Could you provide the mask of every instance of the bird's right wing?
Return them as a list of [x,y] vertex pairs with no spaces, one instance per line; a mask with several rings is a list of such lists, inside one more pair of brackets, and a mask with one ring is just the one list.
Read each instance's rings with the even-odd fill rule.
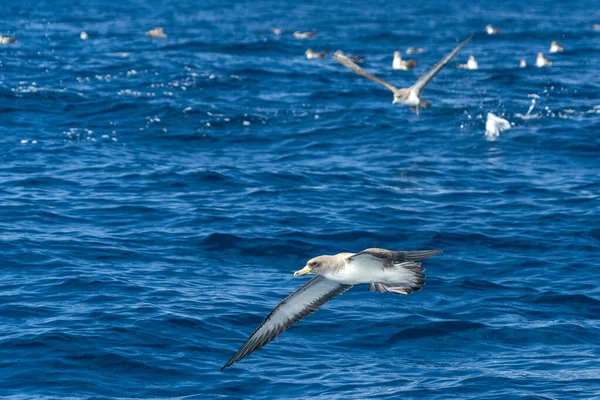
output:
[[416,93],[419,98],[422,93],[424,88],[446,65],[473,37],[475,35],[472,35],[464,41],[448,54],[428,71],[423,75],[412,85],[410,89]]
[[390,90],[394,93],[398,92],[398,88],[383,80],[367,72],[351,60],[339,50],[333,55],[333,59],[358,74],[374,81],[384,86]]
[[353,286],[342,284],[327,279],[322,276],[316,276],[280,303],[259,326],[246,342],[222,368],[222,370],[239,361],[254,351],[267,344],[286,330],[293,324],[308,315],[312,314],[325,303],[336,296],[343,293]]
[[443,251],[438,249],[434,250],[408,251],[393,251],[377,248],[370,248],[362,251],[349,258],[354,258],[361,255],[369,255],[373,257],[391,262],[397,262],[420,261],[434,256],[441,253]]

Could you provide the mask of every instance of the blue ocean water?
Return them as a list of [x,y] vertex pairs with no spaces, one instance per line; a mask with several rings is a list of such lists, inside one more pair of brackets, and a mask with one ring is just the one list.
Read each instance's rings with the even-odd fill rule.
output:
[[[405,2],[253,2],[132,0],[5,2],[0,13],[0,33],[19,38],[16,44],[0,46],[0,396],[4,398],[146,398],[367,399],[423,398],[508,399],[600,398],[600,181],[600,33],[591,29],[600,19],[600,2],[509,1]],[[441,248],[445,253],[426,261],[427,284],[421,292],[406,296],[368,292],[364,285],[355,287],[233,367],[219,370],[276,304],[307,280],[291,277],[311,256],[376,247],[402,250]],[[305,49],[343,51],[367,57],[364,68],[402,87],[410,84],[460,41],[476,31],[478,35],[426,89],[423,97],[433,102],[420,121],[405,107],[391,105],[392,94],[331,60],[304,59]],[[425,47],[414,72],[391,71],[392,52],[412,46]],[[515,124],[495,141],[485,140],[485,117],[489,111]],[[552,67],[533,68],[537,51],[547,52],[551,40],[562,42],[565,52],[551,55]],[[152,41],[143,32],[162,25],[170,38]],[[468,71],[455,68],[473,53],[481,69]],[[290,34],[295,30],[319,32],[313,40],[297,40]],[[501,35],[487,36],[482,30],[489,22],[501,28]],[[518,69],[519,59],[526,58],[530,67]],[[286,30],[279,37],[270,32],[275,26]],[[78,39],[82,29],[89,33],[88,41]]]

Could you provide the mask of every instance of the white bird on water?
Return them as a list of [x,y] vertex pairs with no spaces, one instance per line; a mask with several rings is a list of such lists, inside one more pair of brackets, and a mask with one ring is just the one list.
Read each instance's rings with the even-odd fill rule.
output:
[[17,42],[17,39],[15,38],[7,37],[0,34],[0,44],[4,45],[7,44],[12,44]]
[[328,55],[327,51],[315,52],[311,49],[307,49],[305,53],[307,59],[319,59],[324,58]]
[[556,41],[552,41],[549,49],[549,53],[554,53],[563,52],[564,50],[563,46],[558,42]]
[[545,58],[542,52],[538,52],[536,60],[536,66],[539,68],[552,65],[552,63],[550,59]]
[[525,59],[521,59],[520,61],[520,65],[519,63],[520,68],[525,68],[527,67],[527,63]]
[[431,106],[431,102],[420,99],[424,88],[473,37],[471,36],[461,43],[418,79],[413,85],[408,88],[398,88],[384,80],[373,75],[367,72],[353,62],[339,50],[334,54],[333,58],[340,63],[358,74],[376,82],[393,92],[394,97],[393,104],[399,103],[410,107],[414,107],[417,117],[421,117],[419,113],[420,108],[427,108]]
[[478,63],[473,55],[470,55],[466,64],[459,64],[458,67],[463,69],[476,70],[478,69]]
[[497,139],[502,131],[510,129],[511,127],[510,123],[506,120],[497,116],[492,113],[487,113],[486,128],[485,134],[488,140],[493,141]]
[[356,253],[340,253],[336,255],[318,256],[308,261],[305,267],[295,272],[294,277],[309,274],[317,275],[292,294],[279,303],[242,346],[221,369],[222,370],[237,362],[268,343],[288,329],[291,325],[314,312],[329,300],[347,291],[354,285],[365,283],[369,285],[369,291],[388,292],[405,295],[421,290],[425,276],[420,261],[439,254],[442,250],[408,251],[391,251],[383,249],[372,248]]
[[489,23],[486,27],[486,31],[488,34],[489,35],[495,35],[499,33],[501,31],[497,28],[495,28],[490,24]]
[[402,60],[401,53],[400,51],[395,51],[393,60],[392,67],[395,70],[407,70],[415,68],[415,67],[417,63],[416,61],[412,59],[406,60]]

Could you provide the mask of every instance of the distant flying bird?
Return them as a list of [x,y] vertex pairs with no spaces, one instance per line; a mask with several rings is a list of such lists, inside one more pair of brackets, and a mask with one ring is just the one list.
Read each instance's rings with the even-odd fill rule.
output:
[[402,60],[401,53],[402,52],[396,51],[395,50],[393,59],[392,68],[395,70],[405,70],[414,69],[417,63],[416,61],[412,59],[406,60]]
[[358,74],[374,81],[382,85],[394,93],[393,104],[399,103],[410,107],[414,107],[416,114],[420,119],[419,108],[427,108],[431,106],[431,102],[420,99],[424,88],[447,64],[473,37],[473,35],[460,44],[435,65],[418,79],[413,85],[408,88],[398,88],[383,80],[367,72],[347,58],[341,51],[337,51],[333,57],[336,61]]
[[158,27],[146,32],[146,36],[153,38],[157,38],[166,39],[168,38],[168,36],[164,31],[162,27]]
[[410,47],[406,50],[406,54],[419,54],[424,52],[425,51],[423,48],[417,47]]
[[314,38],[317,34],[314,32],[307,32],[295,31],[293,34],[294,37],[300,39]]
[[563,52],[564,50],[563,46],[558,42],[556,41],[552,41],[549,49],[549,53],[554,53]]
[[277,305],[242,346],[221,369],[222,370],[237,362],[268,343],[288,329],[291,325],[314,312],[329,300],[347,291],[354,285],[365,283],[369,284],[369,290],[383,293],[388,292],[405,295],[421,290],[425,276],[420,261],[439,254],[442,250],[408,251],[391,251],[383,249],[371,248],[358,253],[341,253],[332,256],[328,255],[316,257],[308,261],[305,267],[295,272],[294,277],[312,273],[317,275]]
[[525,59],[521,59],[520,62],[519,66],[521,67],[519,68],[524,68],[528,65],[527,64]]
[[488,24],[485,29],[489,36],[490,35],[495,35],[499,33],[501,31],[497,28],[495,28],[490,24]]
[[307,49],[305,53],[307,59],[319,59],[324,58],[328,55],[327,51],[315,52],[311,49]]
[[466,64],[460,64],[459,63],[458,68],[473,70],[479,69],[478,68],[478,63],[473,55],[470,55]]
[[536,66],[539,68],[552,65],[552,63],[550,59],[545,58],[542,52],[538,52],[536,60]]
[[0,44],[4,45],[9,44],[16,43],[17,41],[17,39],[15,38],[7,37],[0,34]]

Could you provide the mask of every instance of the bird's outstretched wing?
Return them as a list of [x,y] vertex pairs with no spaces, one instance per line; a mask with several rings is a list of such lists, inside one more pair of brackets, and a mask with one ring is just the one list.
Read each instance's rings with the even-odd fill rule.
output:
[[475,35],[472,35],[464,41],[448,54],[428,71],[419,78],[410,88],[412,90],[420,97],[422,93],[424,88],[447,64],[473,37]]
[[383,80],[367,72],[347,57],[342,51],[339,50],[333,55],[333,59],[358,74],[374,81],[384,86],[394,93],[398,92],[398,88]]
[[336,296],[343,293],[353,286],[342,284],[327,279],[321,276],[316,276],[280,303],[259,326],[244,344],[234,355],[221,369],[222,370],[239,361],[256,350],[267,344],[286,330],[293,324],[308,315],[312,314],[325,303]]
[[361,255],[367,255],[384,260],[384,261],[395,262],[420,261],[435,256],[443,251],[438,249],[433,250],[411,251],[394,251],[378,248],[368,248],[350,257],[351,259]]

